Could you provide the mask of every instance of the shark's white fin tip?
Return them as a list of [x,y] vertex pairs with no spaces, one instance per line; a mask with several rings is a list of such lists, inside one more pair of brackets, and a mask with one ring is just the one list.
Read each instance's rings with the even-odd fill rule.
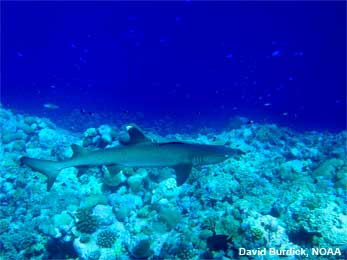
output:
[[126,126],[126,130],[129,136],[129,141],[123,143],[126,145],[136,144],[143,143],[151,142],[151,139],[147,138],[141,130],[134,124],[131,124]]

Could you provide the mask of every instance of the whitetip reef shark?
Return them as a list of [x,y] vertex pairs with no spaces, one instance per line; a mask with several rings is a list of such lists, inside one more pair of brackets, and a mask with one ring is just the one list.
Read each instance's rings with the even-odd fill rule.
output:
[[171,142],[156,142],[145,136],[141,130],[134,125],[130,125],[125,128],[129,136],[129,140],[125,142],[120,140],[121,144],[116,147],[93,151],[89,151],[82,147],[75,144],[71,145],[73,152],[72,158],[62,161],[55,161],[38,159],[26,157],[21,157],[20,162],[34,170],[44,174],[47,178],[47,191],[50,191],[60,171],[65,168],[83,166],[102,166],[100,165],[123,167],[172,167],[176,173],[176,179],[177,185],[183,184],[186,180],[191,172],[192,166],[196,166],[220,163],[232,156],[244,153],[238,149],[234,149],[221,145],[212,145],[182,142],[177,141]]

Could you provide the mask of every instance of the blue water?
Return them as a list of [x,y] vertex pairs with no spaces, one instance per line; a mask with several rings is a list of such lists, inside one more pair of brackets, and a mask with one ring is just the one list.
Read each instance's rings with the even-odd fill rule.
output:
[[[64,3],[52,2],[2,2],[2,102],[6,107],[58,119],[70,115],[72,110],[126,115],[129,118],[139,112],[149,121],[167,118],[176,123],[185,122],[221,125],[232,116],[241,115],[260,121],[270,121],[296,127],[338,130],[345,128],[346,110],[346,14],[344,2],[312,2],[308,3],[288,2],[221,2],[217,3],[186,1],[176,2],[105,2],[101,3],[89,2]],[[43,108],[44,103],[52,103],[60,107],[54,111]]]
[[[269,256],[246,256],[244,250],[296,249],[307,252],[296,258],[317,259],[311,248],[322,250],[320,259],[347,259],[347,234],[346,91],[346,2],[284,2],[280,1],[252,2],[213,2],[201,1],[157,2],[127,1],[83,2],[1,1],[0,192],[0,259],[100,259],[256,259],[274,259]],[[114,146],[117,152],[123,139],[122,157],[101,152],[95,157],[86,153]],[[129,143],[124,143],[124,125],[136,123],[141,130],[127,128],[134,139]],[[220,149],[210,145],[223,145],[232,149],[232,156],[221,159]],[[176,180],[193,167],[186,182],[178,187]],[[117,168],[128,160],[134,168]],[[58,175],[51,189],[47,191],[47,180],[51,181]],[[167,153],[176,165],[168,163],[162,153]],[[137,142],[151,140],[155,143],[137,146]],[[152,163],[163,167],[141,168]],[[325,257],[324,249],[335,250]],[[101,163],[108,164],[101,167],[92,167]],[[147,139],[138,134],[142,130]],[[191,142],[204,145],[191,146]],[[284,253],[291,259],[297,257]]]

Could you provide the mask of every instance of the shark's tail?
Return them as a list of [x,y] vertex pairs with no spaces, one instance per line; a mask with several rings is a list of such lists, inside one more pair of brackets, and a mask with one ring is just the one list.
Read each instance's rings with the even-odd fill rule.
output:
[[32,169],[39,172],[43,174],[47,177],[47,191],[51,191],[50,190],[53,185],[55,180],[59,173],[62,168],[59,162],[37,159],[26,157],[22,157],[20,160],[21,163],[26,165]]

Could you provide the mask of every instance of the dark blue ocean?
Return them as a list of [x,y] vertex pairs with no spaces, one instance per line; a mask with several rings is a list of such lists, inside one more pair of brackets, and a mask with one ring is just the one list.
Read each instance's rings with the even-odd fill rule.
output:
[[1,1],[0,172],[0,260],[136,260],[276,260],[338,260],[347,259],[347,149],[346,102],[346,1],[186,1]]
[[[72,110],[111,114],[116,118],[140,115],[148,122],[163,119],[176,123],[223,126],[232,116],[244,116],[259,122],[276,122],[294,127],[314,129],[346,129],[346,16],[344,2],[199,2],[191,1],[169,2],[34,2],[6,2],[2,2],[2,102],[5,107],[39,115],[44,115],[57,121],[70,115]],[[42,106],[47,103],[60,107],[52,111]],[[80,114],[85,120],[89,120],[85,113]]]

